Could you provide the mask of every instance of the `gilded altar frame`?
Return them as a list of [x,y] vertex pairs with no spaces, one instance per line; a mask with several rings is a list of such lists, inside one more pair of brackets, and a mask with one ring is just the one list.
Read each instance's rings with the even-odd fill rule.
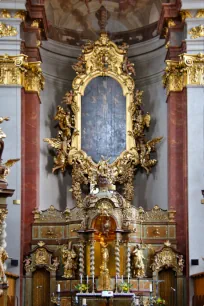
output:
[[133,79],[128,71],[128,65],[132,67],[127,58],[127,46],[119,47],[108,38],[107,34],[101,34],[100,38],[94,43],[89,43],[84,47],[82,56],[80,56],[79,61],[73,67],[77,74],[72,84],[73,94],[72,110],[73,110],[75,117],[75,127],[78,133],[72,140],[72,147],[74,147],[78,150],[81,150],[81,109],[82,97],[89,82],[95,78],[101,76],[101,77],[106,76],[110,77],[116,80],[121,86],[123,94],[126,98],[126,150],[129,150],[133,147],[135,147],[135,139],[131,135],[133,127],[130,110],[130,106],[133,101],[135,84]]

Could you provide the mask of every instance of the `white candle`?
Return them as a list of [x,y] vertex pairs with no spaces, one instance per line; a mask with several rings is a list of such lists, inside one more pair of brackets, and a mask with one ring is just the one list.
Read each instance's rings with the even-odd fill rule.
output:
[[140,299],[136,298],[136,306],[139,306],[139,300]]
[[117,273],[116,275],[116,285],[117,283]]
[[92,282],[94,286],[94,275],[92,275]]
[[152,284],[150,284],[149,287],[149,291],[152,292]]
[[87,305],[86,302],[86,298],[83,298],[82,301],[82,306],[86,306]]
[[82,274],[80,274],[80,284],[82,284]]
[[57,292],[60,292],[60,284],[57,284]]
[[89,277],[87,274],[87,284],[88,286]]
[[121,277],[121,281],[123,284],[123,274]]
[[128,285],[129,283],[130,275],[128,273]]

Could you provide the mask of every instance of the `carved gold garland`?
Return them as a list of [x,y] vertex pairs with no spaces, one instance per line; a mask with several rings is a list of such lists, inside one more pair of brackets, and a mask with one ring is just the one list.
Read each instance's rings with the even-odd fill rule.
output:
[[165,73],[163,77],[163,82],[164,86],[167,90],[167,94],[171,91],[182,91],[185,86],[190,85],[204,85],[204,77],[203,79],[204,71],[204,54],[200,53],[201,54],[183,54],[178,57],[180,57],[180,61],[168,60],[166,62],[166,66]]
[[6,24],[2,22],[0,22],[0,39],[1,37],[16,36],[17,34],[17,29],[14,27],[10,25]]
[[200,37],[204,37],[204,25],[201,25],[194,27],[189,31],[189,35],[190,34],[192,39],[195,39]]
[[4,55],[0,57],[0,85],[20,85],[24,87],[26,91],[37,91],[38,95],[44,87],[44,78],[42,74],[41,66],[41,62],[28,62],[28,57],[25,55],[20,55],[14,56]]
[[[142,91],[135,91],[135,86],[134,79],[130,76],[135,74],[133,64],[129,62],[127,55],[127,45],[117,46],[110,40],[106,34],[101,34],[100,38],[94,43],[90,42],[86,44],[78,61],[73,67],[77,74],[72,85],[73,90],[66,94],[63,101],[67,106],[66,111],[63,107],[58,106],[55,118],[58,122],[59,130],[57,138],[45,138],[44,141],[48,142],[56,151],[56,156],[54,160],[55,167],[53,168],[53,172],[59,168],[63,173],[70,164],[72,167],[72,191],[78,207],[83,207],[83,202],[81,185],[88,184],[92,186],[96,186],[102,178],[106,181],[108,188],[114,188],[116,182],[123,185],[123,196],[127,201],[131,201],[134,195],[133,180],[135,174],[135,170],[140,166],[145,169],[148,173],[158,160],[150,158],[150,153],[155,150],[155,146],[161,139],[161,137],[148,141],[146,140],[144,130],[149,127],[151,118],[148,113],[144,114],[141,108],[142,102]],[[97,165],[81,148],[81,97],[84,93],[87,84],[93,79],[99,76],[110,76],[120,83],[123,93],[126,98],[126,149],[114,162],[110,164],[103,158]]]

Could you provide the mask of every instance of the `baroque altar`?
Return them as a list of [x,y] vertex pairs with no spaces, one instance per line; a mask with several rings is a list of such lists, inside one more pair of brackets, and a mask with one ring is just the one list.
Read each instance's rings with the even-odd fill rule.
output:
[[[72,180],[72,192],[76,205],[71,210],[68,205],[64,211],[59,211],[52,204],[46,211],[33,210],[34,221],[32,232],[32,249],[25,259],[26,285],[26,305],[31,305],[32,291],[35,296],[33,306],[43,303],[43,305],[72,305],[77,303],[76,297],[77,290],[94,296],[104,291],[112,291],[123,294],[132,292],[137,299],[129,302],[135,305],[153,305],[157,297],[167,298],[171,293],[165,285],[166,278],[170,279],[173,288],[175,279],[181,293],[183,289],[182,275],[184,263],[183,256],[177,251],[175,210],[163,210],[156,204],[152,210],[145,211],[142,207],[133,206],[134,189],[133,180],[139,168],[149,173],[158,161],[152,155],[163,137],[148,140],[145,134],[150,125],[151,117],[149,113],[144,113],[142,106],[142,91],[136,90],[133,77],[135,73],[134,66],[127,57],[128,46],[125,44],[118,46],[111,41],[106,34],[102,34],[96,42],[88,42],[84,47],[77,63],[73,65],[76,75],[72,85],[72,90],[67,93],[63,99],[63,106],[58,106],[55,118],[57,129],[56,137],[43,139],[53,148],[55,154],[53,172],[71,172]],[[183,296],[178,294],[172,298],[171,306],[176,298],[179,303]],[[94,299],[90,299],[87,305],[95,305]],[[161,271],[168,271],[167,275]]]

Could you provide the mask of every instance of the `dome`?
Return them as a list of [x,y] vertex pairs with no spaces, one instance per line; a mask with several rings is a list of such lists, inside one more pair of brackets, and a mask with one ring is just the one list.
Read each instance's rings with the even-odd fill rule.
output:
[[157,35],[157,23],[159,18],[162,5],[162,1],[158,0],[76,0],[45,0],[45,5],[46,13],[49,25],[49,38],[64,43],[81,46],[87,42],[87,40],[96,40],[100,31],[105,31],[109,34],[110,38],[116,42],[120,43],[124,41],[131,45],[140,42],[145,41],[154,37]]

